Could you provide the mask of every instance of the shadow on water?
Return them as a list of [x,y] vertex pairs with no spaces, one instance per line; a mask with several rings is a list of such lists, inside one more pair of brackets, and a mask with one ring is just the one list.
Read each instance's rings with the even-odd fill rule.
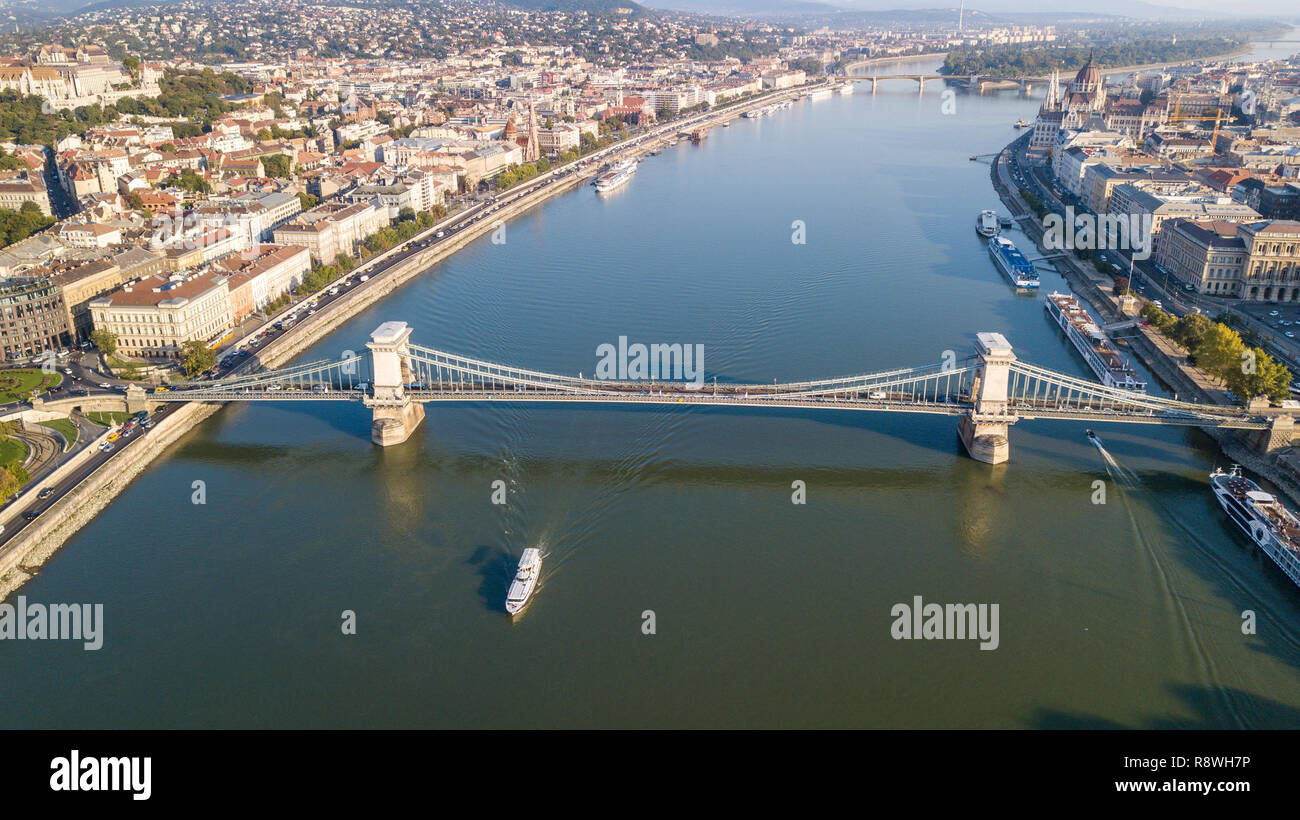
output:
[[1227,694],[1233,702],[1249,703],[1257,726],[1275,729],[1300,729],[1300,709],[1273,699],[1236,689],[1220,690],[1209,687],[1180,684],[1164,686],[1172,696],[1183,703],[1193,714],[1188,717],[1169,715],[1153,715],[1141,718],[1131,723],[1124,723],[1094,715],[1050,709],[1038,709],[1030,719],[1030,728],[1045,729],[1179,729],[1185,730],[1239,728],[1225,722],[1221,707],[1223,695]]
[[505,614],[505,599],[519,561],[518,557],[498,546],[481,545],[475,549],[466,562],[477,569],[480,576],[478,593],[484,605],[488,610]]

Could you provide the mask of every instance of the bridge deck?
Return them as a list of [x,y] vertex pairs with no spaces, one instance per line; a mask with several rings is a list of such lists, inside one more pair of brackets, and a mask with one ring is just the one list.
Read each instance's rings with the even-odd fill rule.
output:
[[[877,399],[836,396],[789,396],[784,394],[730,391],[713,394],[710,388],[704,390],[622,391],[599,392],[501,389],[487,390],[450,388],[442,390],[411,390],[406,393],[416,403],[480,402],[503,403],[559,403],[802,408],[832,410],[920,413],[955,416],[974,410],[974,404],[966,396],[952,396],[945,400],[913,400],[901,395]],[[1008,404],[1007,421],[1039,419],[1213,427],[1261,430],[1269,428],[1268,418],[1230,413],[1220,415],[1172,413],[1155,410],[1141,411],[1101,406],[1088,407],[1045,401],[1019,401]],[[173,391],[153,396],[154,402],[274,402],[366,401],[367,393],[354,390],[309,391],[305,390],[244,391]]]

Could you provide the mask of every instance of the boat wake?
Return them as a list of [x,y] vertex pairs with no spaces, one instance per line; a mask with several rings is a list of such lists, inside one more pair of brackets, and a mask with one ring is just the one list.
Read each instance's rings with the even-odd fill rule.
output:
[[1160,559],[1156,547],[1140,522],[1130,496],[1141,493],[1150,506],[1156,509],[1164,521],[1177,521],[1162,504],[1152,502],[1154,497],[1145,492],[1140,477],[1132,470],[1119,463],[1107,449],[1101,439],[1089,429],[1087,438],[1098,450],[1106,466],[1107,473],[1119,490],[1117,494],[1123,503],[1133,533],[1159,580],[1165,596],[1166,609],[1176,616],[1178,625],[1186,639],[1187,645],[1207,680],[1207,684],[1219,695],[1224,712],[1238,728],[1250,728],[1220,675],[1217,666],[1211,657],[1184,602],[1185,596],[1175,586],[1173,578]]

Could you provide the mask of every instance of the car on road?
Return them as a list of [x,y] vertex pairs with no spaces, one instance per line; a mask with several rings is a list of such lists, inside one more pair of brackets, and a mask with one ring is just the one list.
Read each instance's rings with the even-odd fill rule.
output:
[[1271,316],[1277,316],[1279,315],[1279,311],[1277,310],[1271,310],[1268,315]]
[[99,383],[98,387],[99,386],[102,389],[111,389],[111,385],[108,383]]
[[440,231],[435,234],[436,238],[443,238],[445,235],[445,231]]
[[39,517],[40,513],[35,511],[28,511],[23,513],[23,518],[28,521],[34,520]]
[[1293,331],[1286,331],[1284,335],[1288,338],[1292,339],[1296,338],[1296,333]]

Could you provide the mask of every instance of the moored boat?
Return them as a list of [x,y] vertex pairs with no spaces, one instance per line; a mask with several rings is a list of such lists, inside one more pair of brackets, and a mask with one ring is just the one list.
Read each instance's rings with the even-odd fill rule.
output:
[[1003,274],[1018,288],[1036,288],[1040,286],[1039,276],[1032,265],[1008,238],[996,236],[988,240],[989,253]]
[[1044,298],[1045,309],[1062,330],[1066,337],[1105,386],[1138,392],[1145,392],[1147,386],[1126,358],[1117,351],[1107,335],[1082,306],[1073,294],[1054,292]]
[[993,237],[997,235],[1000,229],[999,222],[996,212],[987,209],[981,211],[977,218],[976,225],[977,231],[981,236],[988,237]]
[[627,170],[621,170],[619,171],[613,171],[603,174],[596,179],[595,186],[597,192],[604,193],[610,192],[620,188],[628,182],[631,178],[633,171]]

